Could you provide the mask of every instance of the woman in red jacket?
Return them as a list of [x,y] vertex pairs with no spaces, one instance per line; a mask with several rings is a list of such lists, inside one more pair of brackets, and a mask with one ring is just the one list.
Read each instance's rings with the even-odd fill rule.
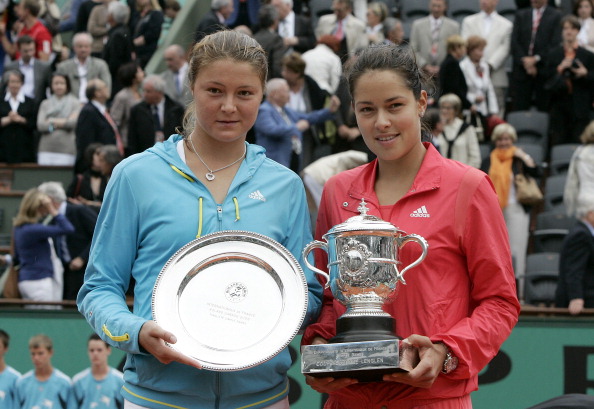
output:
[[[307,378],[307,383],[317,391],[330,394],[325,409],[396,408],[400,409],[421,408],[442,409],[471,407],[470,392],[477,389],[479,373],[496,354],[518,320],[519,309],[506,228],[494,189],[487,175],[464,164],[443,158],[430,143],[421,143],[422,118],[427,107],[427,94],[422,88],[422,75],[409,49],[385,45],[378,45],[364,49],[346,73],[358,125],[367,147],[378,157],[373,162],[337,175],[325,184],[315,232],[317,240],[333,226],[355,215],[362,198],[367,202],[368,213],[390,222],[406,232],[422,235],[429,244],[428,254],[423,263],[411,270],[406,277],[407,285],[401,286],[396,300],[383,308],[396,319],[396,333],[419,350],[420,363],[410,372],[384,375],[383,382],[361,383],[349,378]],[[326,290],[322,313],[317,323],[308,327],[303,338],[303,344],[325,343],[336,334],[335,321],[346,309]],[[417,259],[421,250],[416,246],[405,246],[398,252],[405,266]],[[317,254],[317,267],[326,265],[327,261]]]

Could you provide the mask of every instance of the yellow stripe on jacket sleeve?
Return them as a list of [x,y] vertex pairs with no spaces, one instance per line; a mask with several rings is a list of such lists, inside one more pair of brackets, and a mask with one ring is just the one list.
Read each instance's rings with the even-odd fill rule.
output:
[[130,337],[128,333],[126,333],[123,335],[116,336],[112,335],[105,324],[102,327],[102,331],[112,340],[116,342],[120,342],[127,341],[131,338]]

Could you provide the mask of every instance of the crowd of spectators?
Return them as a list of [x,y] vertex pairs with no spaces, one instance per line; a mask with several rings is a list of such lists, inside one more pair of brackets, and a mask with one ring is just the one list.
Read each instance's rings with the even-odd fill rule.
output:
[[[490,143],[494,126],[505,121],[511,112],[533,110],[547,113],[550,119],[550,134],[545,136],[543,162],[533,163],[543,187],[553,146],[577,142],[594,116],[594,29],[592,0],[576,0],[574,10],[565,10],[553,0],[516,1],[516,14],[499,15],[498,0],[476,0],[475,13],[461,18],[449,13],[447,0],[422,0],[415,6],[426,11],[424,16],[407,17],[406,9],[412,2],[379,0],[298,1],[294,0],[211,0],[211,9],[197,20],[195,31],[187,35],[196,41],[219,29],[235,29],[252,34],[269,55],[269,89],[249,141],[265,145],[269,155],[292,169],[316,178],[310,165],[331,154],[338,155],[354,150],[368,154],[354,119],[349,93],[342,75],[344,65],[357,57],[357,50],[382,42],[412,48],[418,64],[431,80],[428,87],[432,107],[424,118],[432,130],[427,135],[443,155],[489,172],[490,151],[498,145],[501,134]],[[5,96],[0,103],[0,162],[73,166],[75,176],[65,192],[71,201],[98,211],[112,168],[123,158],[142,151],[169,136],[182,124],[184,110],[192,97],[187,81],[187,50],[177,44],[168,46],[163,53],[166,71],[145,76],[144,69],[157,48],[164,19],[170,20],[181,8],[173,1],[140,0],[126,3],[111,0],[74,0],[56,28],[50,14],[39,6],[38,0],[23,0],[7,7],[7,24],[0,27],[2,46],[7,56],[2,83]],[[512,245],[517,234],[521,237],[521,254],[515,254],[517,276],[522,278],[531,218],[518,233],[518,223],[510,232]],[[68,31],[74,32],[71,49],[53,39]],[[576,183],[572,175],[572,199],[589,183]],[[523,220],[543,207],[523,208]],[[579,158],[590,157],[586,146],[579,150]],[[517,156],[531,156],[520,148]],[[571,201],[568,211],[579,205]],[[520,134],[511,143],[522,142]],[[509,128],[504,135],[514,135]]]

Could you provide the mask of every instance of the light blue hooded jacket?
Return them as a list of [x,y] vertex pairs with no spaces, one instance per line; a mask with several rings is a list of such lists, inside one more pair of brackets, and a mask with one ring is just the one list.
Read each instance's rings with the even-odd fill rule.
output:
[[[138,337],[141,326],[151,318],[151,300],[153,288],[159,273],[172,254],[196,237],[223,230],[245,230],[265,235],[281,243],[291,252],[304,268],[309,288],[308,309],[303,326],[315,321],[321,307],[322,289],[314,275],[302,262],[302,250],[311,239],[310,219],[302,183],[296,174],[266,157],[262,147],[248,144],[246,157],[232,182],[224,202],[217,204],[205,186],[195,178],[176,151],[176,143],[181,140],[181,135],[172,135],[168,140],[125,160],[116,167],[108,186],[97,224],[83,286],[78,296],[78,308],[96,332],[108,343],[128,353],[124,374],[125,383],[122,392],[126,399],[136,404],[152,408],[262,408],[284,398],[288,391],[287,371],[292,363],[287,347],[272,359],[256,367],[236,372],[217,372],[197,369],[178,363],[162,364],[151,355],[139,350]],[[125,294],[132,278],[135,282],[133,314],[126,305]]]

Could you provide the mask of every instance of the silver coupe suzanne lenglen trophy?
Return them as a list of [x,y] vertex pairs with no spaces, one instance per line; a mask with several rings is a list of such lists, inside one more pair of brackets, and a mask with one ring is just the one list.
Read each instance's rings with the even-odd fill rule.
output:
[[[405,284],[404,273],[422,262],[427,255],[428,245],[423,237],[413,234],[408,235],[390,223],[367,213],[368,209],[363,199],[358,209],[361,214],[331,228],[323,237],[324,241],[314,241],[308,244],[303,251],[303,257],[307,266],[315,272],[326,277],[326,288],[330,287],[333,296],[348,309],[336,322],[336,336],[329,340],[328,344],[306,345],[302,347],[302,373],[316,377],[349,377],[364,381],[381,381],[383,374],[409,370],[413,368],[408,359],[403,359],[401,341],[394,331],[395,319],[382,310],[382,306],[395,300],[400,283]],[[410,241],[421,245],[422,253],[414,262],[399,271],[398,251]],[[310,252],[317,248],[328,252],[328,274],[311,265],[307,258]]]

